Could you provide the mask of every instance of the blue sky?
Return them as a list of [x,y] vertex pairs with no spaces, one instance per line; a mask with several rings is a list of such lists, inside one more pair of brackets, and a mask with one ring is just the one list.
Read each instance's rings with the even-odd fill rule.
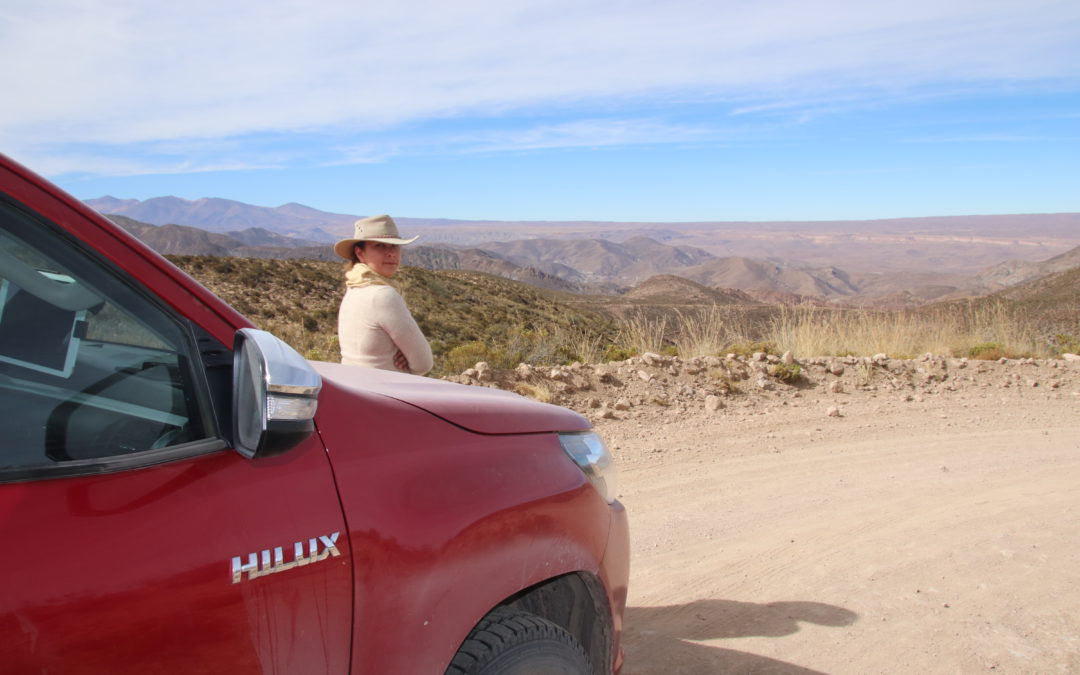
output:
[[1080,3],[1075,0],[739,0],[469,0],[417,2],[234,0],[147,3],[140,0],[39,0],[0,12],[0,151],[36,169],[80,198],[221,197],[270,207],[293,201],[332,212],[468,219],[678,221],[855,219],[972,214],[1080,212]]

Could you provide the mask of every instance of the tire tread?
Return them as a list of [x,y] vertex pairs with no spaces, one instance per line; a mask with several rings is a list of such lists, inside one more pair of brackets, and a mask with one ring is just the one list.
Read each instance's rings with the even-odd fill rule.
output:
[[549,640],[558,642],[574,649],[586,664],[588,659],[583,648],[571,635],[558,625],[541,617],[525,612],[500,607],[487,615],[472,630],[455,655],[446,671],[446,675],[476,675],[483,672],[483,668],[507,649],[530,640]]

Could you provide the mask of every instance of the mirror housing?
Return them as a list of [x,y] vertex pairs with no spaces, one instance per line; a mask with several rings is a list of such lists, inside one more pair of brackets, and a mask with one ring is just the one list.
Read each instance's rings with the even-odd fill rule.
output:
[[246,458],[258,458],[277,455],[294,447],[314,433],[314,417],[317,407],[317,398],[322,385],[321,377],[298,353],[281,340],[266,331],[246,328],[237,331],[234,338],[233,389],[233,440],[235,449]]

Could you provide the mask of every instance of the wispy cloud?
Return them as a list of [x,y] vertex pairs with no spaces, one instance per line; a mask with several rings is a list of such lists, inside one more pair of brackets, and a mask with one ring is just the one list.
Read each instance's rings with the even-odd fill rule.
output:
[[907,139],[903,142],[918,144],[960,144],[983,143],[1073,143],[1080,142],[1080,136],[1059,136],[986,133],[982,134],[913,138]]
[[650,119],[582,119],[563,123],[541,124],[520,129],[489,131],[446,137],[448,147],[463,153],[506,152],[568,148],[597,148],[619,146],[698,142],[722,140],[722,132],[704,125],[678,125]]
[[[450,128],[445,137],[426,140],[454,152],[602,146],[717,138],[715,129],[633,114],[640,106],[659,111],[669,102],[722,104],[734,116],[823,115],[845,106],[863,106],[955,87],[1038,85],[1080,78],[1080,4],[1072,0],[880,0],[764,0],[754,3],[707,0],[553,0],[366,3],[343,1],[255,0],[148,3],[137,0],[40,0],[6,8],[0,19],[0,62],[21,65],[0,71],[0,144],[11,152],[32,154],[44,161],[72,143],[82,149],[83,169],[103,172],[270,165],[291,161],[372,162],[415,149],[397,139],[372,140],[403,125],[470,118],[498,121],[512,112],[561,115],[568,121],[469,135]],[[331,140],[319,161],[297,141],[318,137]],[[142,161],[109,160],[114,147],[138,147]],[[268,139],[295,138],[289,149],[271,151]],[[222,142],[241,138],[265,142],[236,144],[225,159]]]

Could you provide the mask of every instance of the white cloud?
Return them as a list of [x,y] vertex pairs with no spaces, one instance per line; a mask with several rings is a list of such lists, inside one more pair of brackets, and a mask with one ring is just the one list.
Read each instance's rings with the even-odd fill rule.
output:
[[[383,2],[259,0],[146,3],[141,0],[40,0],[5,8],[0,23],[0,89],[0,147],[39,155],[66,143],[117,145],[154,143],[169,140],[225,139],[248,135],[387,130],[402,122],[505,115],[513,111],[557,108],[587,120],[535,130],[535,148],[584,141],[587,133],[596,133],[594,145],[688,132],[632,125],[590,123],[598,107],[612,112],[639,103],[727,101],[745,114],[788,108],[814,108],[814,102],[892,98],[930,88],[1006,82],[1013,86],[1080,77],[1080,4],[1072,0],[808,0],[714,1],[676,0],[484,0]],[[375,161],[395,149],[362,147],[353,161]],[[530,145],[526,139],[501,139],[489,137],[489,147]]]
[[[723,142],[726,136],[721,129],[703,125],[680,125],[652,119],[578,119],[573,121],[553,123],[540,123],[516,128],[492,130],[488,129],[472,132],[442,135],[440,151],[468,154],[574,148],[596,148],[637,145],[682,143]],[[407,147],[398,146],[398,152],[417,155],[426,151],[427,141],[422,140]]]

